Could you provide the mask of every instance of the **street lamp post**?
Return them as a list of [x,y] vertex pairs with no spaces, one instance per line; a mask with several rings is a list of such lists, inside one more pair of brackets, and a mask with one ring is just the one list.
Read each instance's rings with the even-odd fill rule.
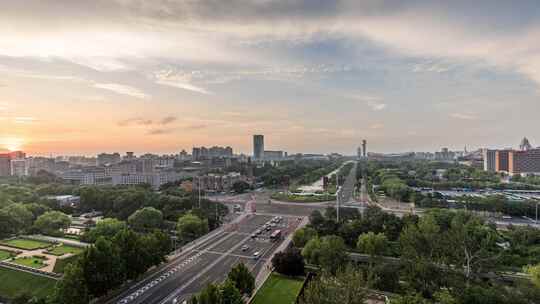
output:
[[337,221],[339,224],[340,202],[341,188],[339,185],[339,175],[340,174],[336,173],[336,209]]
[[336,192],[336,207],[337,221],[339,224],[340,216],[340,204],[341,188],[338,188]]
[[198,176],[199,187],[198,188],[198,201],[199,209],[201,209],[201,178],[202,177]]
[[536,202],[536,219],[534,223],[537,225],[538,225],[538,205],[540,202]]

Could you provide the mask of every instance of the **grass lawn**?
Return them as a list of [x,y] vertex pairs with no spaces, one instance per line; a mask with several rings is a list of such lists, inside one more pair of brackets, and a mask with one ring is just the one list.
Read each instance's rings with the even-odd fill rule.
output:
[[11,253],[11,252],[3,250],[0,249],[0,261],[2,261],[12,257],[14,254]]
[[63,245],[56,247],[46,253],[54,255],[58,256],[61,256],[68,253],[77,254],[81,253],[84,249],[82,248],[66,245]]
[[32,250],[48,248],[49,247],[53,245],[51,243],[33,240],[25,239],[11,239],[13,240],[9,240],[0,242],[0,244],[10,247],[26,250]]
[[7,298],[13,298],[17,295],[23,293],[27,293],[33,296],[40,297],[45,297],[49,295],[53,292],[56,282],[55,280],[43,277],[20,271],[8,269],[0,267],[0,289],[0,297]]
[[265,282],[261,288],[257,293],[251,304],[294,304],[297,297],[303,284],[303,280],[294,278],[290,278],[276,274],[272,274]]
[[38,269],[45,267],[44,260],[43,258],[29,257],[21,257],[23,258],[18,258],[12,261],[13,263],[33,268]]
[[53,272],[56,273],[64,273],[64,270],[67,265],[76,261],[79,257],[78,255],[74,255],[66,258],[58,258],[54,266]]
[[64,237],[65,238],[67,239],[78,240],[80,241],[81,237],[78,235],[69,234],[65,234]]

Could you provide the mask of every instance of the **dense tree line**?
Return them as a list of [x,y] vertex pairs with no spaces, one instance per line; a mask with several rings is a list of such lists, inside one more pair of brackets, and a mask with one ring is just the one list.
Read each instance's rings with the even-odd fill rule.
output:
[[268,187],[279,187],[284,185],[295,184],[301,185],[313,183],[325,175],[335,170],[340,166],[341,162],[340,160],[329,160],[325,161],[321,160],[308,160],[292,161],[281,162],[275,166],[267,162],[263,167],[254,168],[254,175]]
[[[178,218],[193,209],[198,209],[199,216],[208,220],[210,229],[214,229],[220,225],[220,218],[228,213],[227,207],[222,204],[203,199],[199,209],[199,199],[192,193],[187,193],[183,191],[177,186],[172,190],[164,191],[164,193],[158,193],[143,187],[83,187],[80,189],[81,203],[81,211],[88,211],[95,210],[104,212],[105,216],[126,220],[138,210],[147,207],[151,207],[162,212],[163,219],[167,221],[176,222]],[[218,213],[216,218],[216,207]]]
[[67,265],[63,279],[57,284],[53,297],[49,300],[51,304],[87,304],[92,299],[105,295],[110,291],[121,286],[125,281],[136,279],[147,271],[150,267],[158,265],[166,261],[165,257],[171,250],[171,242],[168,236],[158,230],[145,234],[139,234],[131,230],[123,228],[111,236],[107,234],[99,236],[94,244],[85,250],[75,262]]
[[[522,227],[511,227],[509,231],[498,231],[495,226],[469,212],[464,211],[430,210],[421,217],[407,216],[401,219],[387,214],[377,208],[369,207],[363,215],[350,212],[348,218],[339,223],[335,222],[335,216],[329,209],[324,215],[315,211],[310,218],[310,225],[296,232],[293,238],[295,246],[303,246],[302,254],[308,263],[318,265],[325,274],[336,277],[341,269],[351,268],[347,265],[349,258],[347,252],[360,252],[369,256],[368,262],[361,262],[356,272],[362,279],[362,287],[382,290],[402,294],[396,303],[452,303],[465,304],[488,303],[537,303],[540,299],[540,289],[530,281],[518,280],[508,284],[495,274],[512,266],[532,265],[525,268],[534,277],[539,277],[537,252],[540,234],[537,229]],[[390,254],[399,258],[398,263],[386,259]],[[312,291],[305,290],[309,294],[323,287],[315,284]],[[511,261],[521,255],[525,257],[516,264]],[[314,300],[308,303],[321,303]]]
[[[501,176],[496,173],[484,171],[482,169],[454,163],[419,161],[391,162],[363,161],[358,165],[357,177],[360,178],[364,174],[373,179],[373,184],[378,185],[382,184],[380,173],[391,172],[405,183],[408,187],[428,187],[437,190],[449,190],[457,188],[476,189],[483,189],[488,188],[502,190],[506,189],[523,190],[540,189],[540,184],[537,183],[538,179],[534,177],[523,178],[519,177],[513,177],[511,183],[505,183],[501,182]],[[437,170],[445,170],[441,177],[438,173]]]

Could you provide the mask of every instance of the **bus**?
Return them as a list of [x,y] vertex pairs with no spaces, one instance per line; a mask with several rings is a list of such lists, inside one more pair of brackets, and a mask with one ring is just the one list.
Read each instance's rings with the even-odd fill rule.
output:
[[281,237],[281,230],[276,230],[271,234],[270,239],[272,241],[278,241]]

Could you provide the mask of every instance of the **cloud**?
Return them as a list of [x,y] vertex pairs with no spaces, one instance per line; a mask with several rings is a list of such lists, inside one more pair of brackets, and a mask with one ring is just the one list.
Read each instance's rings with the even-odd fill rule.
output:
[[13,118],[13,122],[19,124],[23,124],[32,123],[37,121],[37,119],[33,117],[29,117],[27,116],[25,117],[15,117]]
[[204,129],[208,127],[208,125],[202,124],[196,124],[192,125],[189,125],[184,127],[185,129],[190,130],[197,130]]
[[120,84],[112,83],[97,83],[93,85],[93,87],[110,91],[116,93],[116,94],[125,95],[142,99],[145,99],[150,97],[150,95],[145,94],[145,93],[138,89],[130,86]]
[[135,117],[137,118],[132,118],[128,119],[118,122],[118,125],[121,126],[130,126],[134,125],[139,126],[149,126],[153,124],[153,121],[148,119],[146,119],[139,117]]
[[429,62],[415,64],[413,67],[412,71],[416,73],[429,72],[442,73],[447,72],[451,70],[451,67],[447,65],[440,63],[428,61]]
[[209,95],[213,93],[204,88],[195,85],[191,83],[193,79],[197,77],[197,70],[190,73],[182,72],[177,72],[173,70],[162,70],[160,71],[154,72],[152,76],[157,84],[169,86],[178,88],[202,94]]
[[476,120],[479,118],[475,115],[470,113],[453,113],[449,115],[451,116],[449,117],[462,120]]
[[369,129],[376,130],[384,128],[384,124],[380,123],[373,123],[375,124],[371,124],[369,127]]
[[169,80],[157,80],[156,83],[162,85],[169,86],[186,90],[190,91],[207,95],[211,95],[212,93],[206,89],[188,83]]
[[374,111],[379,111],[384,110],[387,106],[387,105],[378,101],[374,100],[370,101],[367,102],[368,106]]
[[380,111],[384,110],[387,106],[387,104],[383,103],[383,99],[380,97],[368,95],[352,95],[348,96],[344,96],[354,100],[359,101],[366,104],[374,111]]
[[171,129],[155,129],[148,131],[147,135],[162,135],[171,133],[175,130]]
[[177,117],[173,116],[166,116],[168,117],[164,117],[160,122],[160,124],[165,125],[175,122],[177,119]]

